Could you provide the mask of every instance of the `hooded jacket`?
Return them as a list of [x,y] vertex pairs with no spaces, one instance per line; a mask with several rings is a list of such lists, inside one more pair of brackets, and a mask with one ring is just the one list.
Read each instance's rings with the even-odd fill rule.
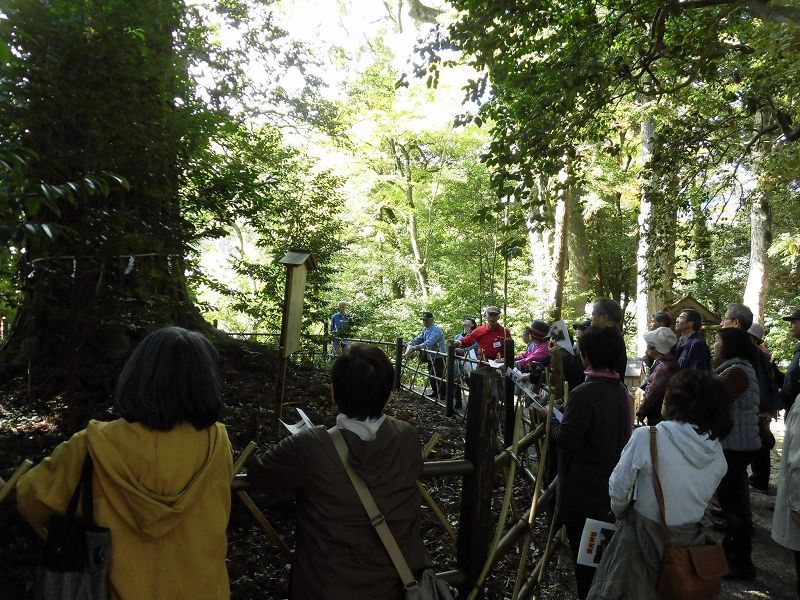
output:
[[[256,487],[267,492],[295,491],[297,500],[297,537],[291,580],[290,598],[300,600],[315,599],[336,600],[366,599],[401,600],[404,596],[402,582],[377,534],[373,528],[338,455],[328,431],[321,427],[315,427],[284,439],[275,446],[251,458],[247,464],[247,478]],[[374,440],[364,441],[351,431],[342,432],[348,447],[350,464],[365,482],[414,574],[431,565],[424,547],[421,532],[421,499],[416,483],[420,477],[423,463],[421,446],[417,429],[388,415],[378,429]]]
[[189,423],[180,424],[167,432],[151,430],[140,424],[119,419],[111,422],[90,421],[88,427],[57,447],[51,455],[23,476],[16,487],[19,511],[41,535],[45,534],[48,520],[55,513],[63,513],[79,479],[87,448],[93,462],[94,517],[98,525],[110,529],[112,540],[110,582],[113,597],[125,600],[180,599],[220,599],[229,597],[229,586],[225,561],[227,549],[226,531],[231,501],[230,484],[233,473],[231,446],[224,426],[218,423],[199,432]]
[[[728,469],[721,444],[718,440],[711,440],[707,434],[699,434],[691,424],[669,420],[657,424],[657,441],[659,476],[663,490],[667,525],[671,527],[699,522],[703,516],[707,504]],[[660,521],[660,513],[653,486],[653,471],[650,450],[650,431],[648,427],[640,427],[634,431],[609,479],[609,490],[612,510],[618,516],[629,506],[629,494],[635,485],[633,510],[653,521]]]
[[786,426],[781,457],[779,479],[771,532],[772,539],[779,544],[796,552],[800,550],[800,526],[792,516],[792,512],[800,510],[800,403],[795,402],[787,412],[785,419]]

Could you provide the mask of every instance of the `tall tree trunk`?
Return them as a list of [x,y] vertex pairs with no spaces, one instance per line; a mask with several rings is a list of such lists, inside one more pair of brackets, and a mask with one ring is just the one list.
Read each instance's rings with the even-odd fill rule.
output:
[[[183,166],[199,142],[190,128],[191,117],[175,104],[175,98],[187,98],[185,65],[173,48],[184,10],[181,3],[146,0],[131,4],[74,3],[70,19],[63,19],[63,7],[57,3],[16,3],[9,17],[22,34],[15,39],[15,50],[25,61],[12,101],[18,109],[13,116],[23,145],[37,153],[26,174],[30,179],[58,184],[78,180],[88,174],[116,173],[128,179],[131,189],[113,188],[110,194],[76,198],[75,202],[60,201],[58,210],[43,209],[25,216],[31,221],[49,222],[62,233],[51,242],[29,241],[20,267],[24,295],[13,332],[0,357],[4,368],[26,368],[33,395],[46,397],[66,389],[70,406],[79,412],[95,391],[107,395],[117,371],[115,367],[146,332],[165,323],[212,331],[190,299],[184,278],[187,234],[181,217],[178,192]],[[141,36],[119,35],[126,29],[143,32]],[[146,69],[139,64],[144,54],[148,56]],[[86,23],[92,23],[92,35],[87,35]]]
[[672,208],[668,215],[668,221],[663,226],[667,234],[666,247],[661,249],[661,253],[658,261],[660,266],[662,277],[656,299],[657,304],[653,307],[654,311],[660,311],[666,306],[672,304],[674,300],[674,292],[673,288],[676,244],[677,238],[677,208]]
[[398,174],[403,178],[403,188],[408,208],[407,232],[413,258],[412,270],[419,286],[422,299],[427,302],[429,291],[426,257],[421,250],[418,238],[418,228],[415,211],[416,212],[414,192],[415,183],[411,155],[411,150],[408,145],[401,143],[391,137],[388,141],[395,160],[395,164]]
[[[428,296],[428,278],[426,262],[421,253],[418,241],[417,224],[415,215],[412,210],[409,214],[408,227],[408,233],[414,259],[413,270],[419,286],[422,299],[427,302]],[[410,189],[408,193],[413,193]]]
[[[650,173],[651,181],[643,185],[638,222],[639,228],[639,242],[637,252],[637,294],[636,299],[637,349],[638,355],[643,355],[646,347],[643,337],[649,326],[652,314],[662,309],[672,296],[672,280],[674,272],[675,241],[677,233],[677,210],[670,191],[660,197],[659,207],[654,206],[652,197],[668,183],[670,175],[660,174],[657,166],[651,166]],[[654,147],[654,122],[650,116],[642,123],[642,159],[645,164],[650,160]]]
[[542,276],[542,265],[551,265],[552,257],[552,239],[553,232],[546,222],[544,215],[546,211],[548,201],[547,196],[547,178],[543,176],[538,178],[535,189],[536,199],[529,208],[526,220],[529,255],[531,270],[531,283],[534,298],[550,299],[551,278]]
[[552,291],[550,298],[551,315],[553,320],[561,320],[567,263],[568,261],[568,245],[570,226],[570,218],[573,211],[575,191],[574,176],[574,149],[569,149],[565,156],[563,169],[559,178],[561,184],[555,214],[554,248],[552,266],[550,270],[553,274]]
[[[755,323],[763,324],[764,310],[769,277],[767,253],[772,240],[771,219],[771,209],[767,191],[759,185],[757,195],[753,198],[750,210],[750,221],[751,225],[750,238],[751,242],[750,251],[748,276],[743,301],[752,310]],[[756,130],[763,130],[768,124],[770,116],[759,110],[754,116]]]
[[743,301],[753,312],[754,322],[763,324],[764,309],[768,283],[768,271],[767,252],[771,243],[771,210],[769,202],[764,193],[759,193],[752,203],[750,213],[751,230],[750,235],[751,243],[750,247],[749,270]]
[[[575,315],[580,316],[586,313],[586,306],[591,300],[592,293],[590,289],[589,278],[589,255],[586,243],[586,235],[581,204],[576,196],[571,219],[569,246],[570,262],[570,271],[574,274],[576,289],[576,296],[573,301],[573,310]],[[582,195],[579,189],[577,195]]]
[[[653,209],[650,197],[646,191],[649,187],[644,184],[640,202],[640,210],[638,218],[638,225],[639,241],[637,251],[636,306],[636,338],[638,355],[643,355],[646,347],[643,336],[649,327],[650,320],[656,301],[654,294],[650,291],[647,279],[648,270],[653,268],[651,263],[650,230],[650,225]],[[655,124],[652,117],[646,117],[642,124],[641,130],[642,142],[642,161],[645,165],[650,159],[653,151]]]

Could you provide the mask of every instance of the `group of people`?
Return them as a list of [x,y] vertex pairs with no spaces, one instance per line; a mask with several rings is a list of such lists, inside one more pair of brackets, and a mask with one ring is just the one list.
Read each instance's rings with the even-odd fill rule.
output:
[[[752,312],[741,303],[728,306],[711,350],[701,336],[702,318],[695,310],[681,312],[672,331],[670,316],[658,312],[645,338],[650,365],[636,417],[652,427],[637,427],[631,434],[626,391],[613,377],[615,356],[624,351],[613,328],[590,326],[579,340],[580,356],[586,368],[586,381],[573,390],[560,423],[554,422],[552,439],[558,451],[559,493],[558,520],[565,525],[574,557],[586,518],[618,523],[618,530],[597,569],[576,564],[575,575],[580,599],[658,598],[656,584],[665,537],[659,521],[665,519],[670,543],[689,546],[705,543],[704,521],[712,497],[716,495],[725,536],[723,546],[730,568],[728,579],[753,580],[758,574],[751,558],[753,529],[748,485],[765,488],[769,480],[769,451],[775,442],[768,425],[779,409],[786,409],[786,433],[772,531],[773,540],[793,551],[800,575],[800,466],[797,407],[800,342],[781,385],[763,347],[763,328],[753,326]],[[655,436],[664,507],[661,511],[655,489],[651,436]],[[800,340],[800,310],[785,316],[792,337]],[[747,468],[752,465],[753,476],[748,479]]]
[[[645,337],[652,363],[645,387],[647,407],[638,416],[656,428],[632,428],[631,399],[623,381],[626,352],[620,329],[621,309],[611,299],[597,300],[590,322],[579,323],[573,345],[565,324],[534,321],[523,333],[528,345],[514,360],[523,369],[544,361],[546,342],[549,360],[581,365],[560,420],[553,423],[552,440],[558,453],[557,523],[564,525],[575,556],[586,518],[619,523],[598,569],[575,565],[579,598],[657,598],[654,586],[665,538],[657,523],[663,516],[672,543],[692,545],[704,539],[703,516],[715,492],[726,521],[725,547],[733,578],[754,579],[747,471],[764,439],[759,418],[764,411],[758,341],[752,334],[752,313],[741,305],[729,305],[712,350],[717,366],[710,370],[710,350],[698,334],[702,324],[690,310],[677,318],[678,338],[662,320]],[[50,519],[66,509],[88,455],[93,464],[94,517],[98,525],[112,530],[110,586],[116,598],[228,598],[229,588],[225,562],[233,470],[232,451],[225,427],[218,422],[222,407],[216,351],[203,336],[173,326],[150,333],[130,356],[114,392],[119,419],[104,423],[93,421],[21,478],[16,489],[19,511],[44,536]],[[416,429],[383,413],[392,391],[394,369],[384,352],[370,345],[354,345],[337,358],[331,368],[331,399],[339,411],[333,429],[310,428],[257,453],[247,461],[247,479],[254,488],[271,492],[295,492],[298,509],[297,538],[290,585],[290,598],[403,598],[404,587],[351,482],[333,441],[335,431],[345,439],[347,463],[368,486],[408,565],[416,575],[432,564],[421,539],[419,480],[422,468],[421,443]],[[772,532],[773,540],[792,550],[800,570],[800,403],[791,403],[800,391],[800,343],[779,392],[787,408],[785,438]],[[482,358],[497,358],[511,333],[499,323],[500,309],[488,307],[485,326],[466,319],[463,333],[451,343],[462,352],[475,347]],[[443,350],[444,336],[426,311],[423,332],[409,344],[412,350],[434,347]],[[661,512],[656,497],[650,439],[655,434],[665,511]],[[792,335],[800,341],[800,310],[786,316]],[[654,407],[654,394],[662,398],[659,412]]]
[[[770,452],[776,441],[768,426],[779,410],[787,409],[787,428],[797,419],[789,410],[800,391],[800,341],[785,377],[776,368],[763,344],[764,330],[744,304],[729,304],[711,349],[702,335],[703,317],[697,310],[682,310],[674,321],[664,312],[656,313],[645,337],[648,369],[640,389],[636,420],[656,428],[665,500],[665,518],[672,540],[689,545],[706,535],[701,522],[714,495],[720,510],[712,510],[725,534],[723,545],[730,568],[727,579],[752,580],[758,575],[751,556],[753,527],[748,487],[767,490],[770,476]],[[534,373],[551,362],[560,366],[550,371],[568,381],[571,392],[561,421],[553,423],[552,440],[558,452],[558,521],[565,526],[575,558],[586,518],[610,521],[622,518],[621,532],[605,558],[596,578],[595,569],[575,564],[579,598],[591,598],[653,597],[663,540],[654,492],[648,427],[632,430],[631,397],[623,383],[628,359],[620,327],[623,312],[615,301],[603,297],[594,303],[591,319],[576,325],[574,346],[563,322],[533,321],[521,334],[526,348],[514,357],[515,367]],[[800,489],[789,483],[800,463],[791,450],[792,434],[787,431],[772,537],[794,552],[800,574],[800,512]],[[460,349],[476,346],[479,359],[498,358],[512,333],[499,323],[499,307],[486,308],[486,324],[476,329],[472,320],[452,344]],[[423,313],[423,332],[409,342],[408,350],[428,354],[432,396],[441,395],[446,341],[431,312]],[[800,310],[784,317],[792,337],[800,340]],[[558,399],[562,381],[550,381]],[[620,567],[633,558],[637,568]],[[651,596],[639,594],[649,588]]]
[[[458,375],[465,375],[471,367],[471,360],[494,360],[502,356],[505,350],[505,341],[511,339],[511,332],[499,323],[500,309],[495,306],[488,306],[483,312],[486,322],[479,327],[473,318],[464,318],[463,330],[449,342],[454,346],[456,355],[468,359],[459,362]],[[428,364],[430,391],[428,397],[434,399],[444,398],[445,384],[443,379],[445,364],[446,341],[441,327],[434,322],[434,315],[427,310],[421,314],[423,329],[419,334],[408,342],[405,355],[419,353],[420,361]],[[462,406],[460,388],[457,388],[455,405],[456,409]]]
[[[731,577],[749,579],[756,577],[756,570],[751,560],[752,522],[749,499],[748,486],[764,491],[768,490],[771,464],[770,453],[776,442],[769,425],[780,409],[790,409],[800,390],[798,380],[797,351],[785,377],[770,360],[770,352],[763,346],[764,327],[753,321],[752,311],[743,304],[730,304],[722,320],[715,343],[711,351],[699,333],[703,320],[697,310],[684,310],[677,318],[675,328],[681,336],[679,341],[671,330],[669,315],[656,312],[650,331],[645,334],[648,357],[653,361],[643,385],[642,402],[637,413],[638,418],[652,426],[662,419],[660,412],[668,380],[679,370],[691,368],[708,372],[712,370],[712,354],[715,373],[719,376],[733,402],[734,429],[722,442],[727,470],[716,493],[722,515],[728,521],[725,546],[731,568]],[[800,310],[783,317],[789,324],[789,333],[796,339],[800,339]],[[748,477],[748,465],[753,473]]]
[[[218,422],[222,407],[215,349],[202,335],[173,326],[150,333],[135,350],[120,375],[115,393],[116,421],[92,421],[21,478],[16,488],[17,509],[44,538],[51,518],[65,512],[87,458],[93,463],[92,485],[95,523],[111,531],[109,582],[112,597],[125,600],[180,599],[224,599],[230,596],[226,559],[233,465],[232,448],[224,425]],[[421,477],[423,458],[419,434],[413,426],[383,414],[392,392],[395,370],[383,351],[375,346],[354,345],[335,360],[331,370],[331,398],[339,412],[332,430],[315,426],[254,454],[246,464],[249,485],[271,493],[294,492],[297,499],[297,532],[289,595],[296,600],[371,598],[402,600],[406,581],[402,581],[362,505],[334,445],[333,430],[339,431],[347,447],[347,462],[368,487],[411,571],[416,575],[432,565],[421,535],[421,497],[416,483]]]

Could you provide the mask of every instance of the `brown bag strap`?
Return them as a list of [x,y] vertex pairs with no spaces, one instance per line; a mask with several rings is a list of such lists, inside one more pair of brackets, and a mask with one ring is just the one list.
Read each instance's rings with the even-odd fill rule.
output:
[[656,426],[650,426],[650,448],[653,473],[653,485],[660,512],[660,524],[663,537],[667,543],[670,537],[666,522],[666,518],[663,491],[658,473],[657,431]]
[[418,584],[412,573],[408,564],[386,522],[384,517],[377,506],[371,493],[363,480],[350,466],[347,459],[349,451],[341,431],[337,426],[328,430],[338,454],[361,502],[369,518],[370,523],[377,533],[388,553],[392,562],[406,589],[410,591],[417,588]]

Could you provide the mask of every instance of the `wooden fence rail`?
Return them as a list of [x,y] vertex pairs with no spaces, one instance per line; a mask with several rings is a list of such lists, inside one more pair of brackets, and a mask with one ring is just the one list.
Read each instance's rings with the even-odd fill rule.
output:
[[[456,356],[453,347],[449,346],[446,353],[427,352],[433,358],[440,357],[446,359],[443,377],[433,377],[445,385],[444,410],[449,417],[457,414],[454,408],[457,386],[461,387],[461,395],[466,401],[465,415],[466,421],[464,454],[463,459],[424,461],[422,479],[450,476],[463,476],[456,546],[458,568],[437,574],[460,592],[460,597],[482,597],[482,572],[491,553],[491,570],[524,539],[527,545],[534,519],[551,510],[557,487],[557,480],[544,487],[534,473],[524,465],[524,458],[533,445],[538,443],[541,463],[542,451],[548,445],[546,423],[537,424],[525,419],[531,430],[519,439],[513,453],[515,410],[524,410],[522,403],[517,403],[518,391],[515,383],[509,378],[477,361]],[[490,531],[493,491],[496,473],[508,467],[514,461],[518,470],[536,489],[531,509],[521,516],[505,530],[494,548],[490,548]],[[383,347],[394,361],[394,388],[408,390],[424,396],[430,374],[424,362],[414,366],[405,361],[405,341],[398,336],[393,342],[348,338],[351,342],[369,343]],[[541,581],[547,563],[559,546],[559,539],[553,539],[552,528],[542,555],[527,578],[517,581],[518,598],[530,598]],[[466,389],[456,378],[456,360],[467,360],[474,365]],[[506,369],[513,367],[513,342],[508,339],[504,351]],[[503,428],[501,439],[504,448],[498,452],[498,426]],[[417,376],[423,379],[422,392],[414,386]],[[317,336],[322,344],[329,337]],[[546,471],[540,465],[538,478]]]

